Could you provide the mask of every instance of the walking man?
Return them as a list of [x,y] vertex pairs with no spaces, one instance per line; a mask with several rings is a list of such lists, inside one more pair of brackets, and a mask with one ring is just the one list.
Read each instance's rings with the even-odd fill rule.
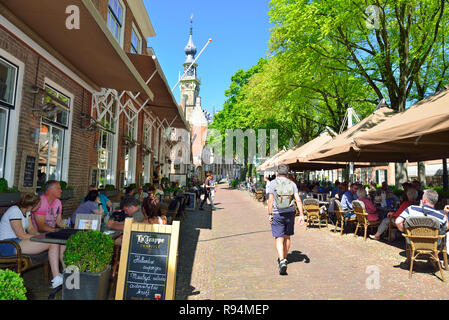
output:
[[291,242],[290,238],[294,233],[295,211],[294,201],[295,201],[300,213],[298,222],[302,227],[304,224],[304,218],[302,202],[296,184],[287,178],[289,167],[284,164],[278,165],[277,178],[270,183],[268,190],[268,214],[273,236],[275,240],[276,247],[279,258],[278,257],[279,271],[280,275],[287,275],[287,257],[290,247]]
[[209,173],[204,183],[204,189],[205,195],[203,201],[201,202],[199,210],[204,210],[203,207],[204,205],[207,201],[208,198],[211,205],[213,211],[217,209],[215,208],[211,194],[211,188],[213,188],[211,184],[212,179],[212,175],[213,174]]

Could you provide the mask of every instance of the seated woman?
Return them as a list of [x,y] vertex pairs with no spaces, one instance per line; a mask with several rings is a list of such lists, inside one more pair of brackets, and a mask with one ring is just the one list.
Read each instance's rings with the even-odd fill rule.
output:
[[419,204],[420,203],[416,200],[418,196],[418,192],[414,188],[410,187],[411,188],[408,188],[406,193],[407,199],[407,201],[404,201],[396,212],[390,212],[388,213],[386,218],[382,220],[381,224],[379,226],[375,235],[370,235],[370,238],[376,240],[380,240],[381,235],[387,230],[389,225],[390,219],[391,219],[395,220],[402,212],[410,206]]
[[101,204],[101,202],[99,198],[99,194],[98,190],[91,190],[84,199],[85,199],[85,202],[84,202],[80,205],[78,207],[72,215],[71,219],[71,223],[73,226],[76,222],[76,218],[77,214],[99,214],[103,215],[103,208]]
[[[54,289],[63,283],[63,277],[59,270],[59,260],[63,266],[62,257],[59,253],[60,249],[58,244],[52,244],[37,242],[32,242],[29,238],[39,234],[34,227],[30,217],[32,211],[36,211],[40,205],[40,197],[30,193],[23,193],[19,201],[16,205],[12,206],[4,213],[0,222],[0,240],[10,240],[18,243],[23,254],[27,254],[32,255],[41,253],[48,250],[48,257],[53,277],[52,286]],[[11,244],[0,244],[0,255],[5,256],[12,256],[16,254],[16,248]]]
[[153,201],[155,197],[151,194],[150,193],[149,197],[145,198],[142,204],[142,211],[147,218],[148,223],[151,224],[167,224],[167,219],[165,216],[161,215],[161,211],[159,206],[157,202]]
[[357,191],[357,196],[359,201],[363,202],[365,205],[366,212],[368,213],[368,221],[378,221],[379,218],[376,207],[374,205],[371,200],[367,198],[366,189],[362,188]]

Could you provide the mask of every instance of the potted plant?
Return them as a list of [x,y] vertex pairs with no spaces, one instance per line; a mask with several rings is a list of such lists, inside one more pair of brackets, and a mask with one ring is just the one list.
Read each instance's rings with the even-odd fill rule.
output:
[[0,207],[8,207],[16,203],[20,198],[20,194],[19,190],[15,187],[14,187],[9,188],[7,180],[3,178],[0,178]]
[[76,282],[70,284],[70,281],[75,275],[71,273],[64,273],[64,278],[62,296],[63,300],[103,300],[107,299],[109,288],[109,283],[111,272],[111,264],[114,248],[114,241],[110,236],[98,231],[89,230],[87,231],[79,231],[68,239],[66,243],[66,249],[64,253],[63,259],[66,266],[76,266],[79,270],[79,286],[75,286]]
[[26,295],[26,289],[23,283],[23,280],[19,274],[15,272],[8,269],[0,270],[0,300],[27,300]]
[[116,197],[118,193],[118,191],[115,186],[116,185],[107,184],[101,192],[107,196],[105,197],[111,198]]
[[69,186],[68,186],[67,182],[63,181],[59,181],[62,191],[61,200],[66,200],[70,199],[74,197],[73,188]]

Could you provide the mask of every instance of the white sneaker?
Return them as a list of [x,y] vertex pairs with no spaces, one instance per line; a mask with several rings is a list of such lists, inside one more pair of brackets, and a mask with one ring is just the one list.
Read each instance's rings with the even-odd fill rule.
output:
[[63,283],[63,276],[61,273],[59,274],[51,281],[52,285],[52,288],[56,288],[62,285]]

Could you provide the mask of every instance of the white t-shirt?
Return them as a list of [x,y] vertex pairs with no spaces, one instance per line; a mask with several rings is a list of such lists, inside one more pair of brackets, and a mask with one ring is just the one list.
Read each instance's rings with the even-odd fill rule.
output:
[[21,220],[25,233],[29,226],[29,222],[30,212],[27,212],[26,217],[24,217],[21,210],[16,206],[12,206],[4,213],[0,222],[0,240],[10,239],[17,238],[17,236],[12,229],[10,221],[13,220]]

